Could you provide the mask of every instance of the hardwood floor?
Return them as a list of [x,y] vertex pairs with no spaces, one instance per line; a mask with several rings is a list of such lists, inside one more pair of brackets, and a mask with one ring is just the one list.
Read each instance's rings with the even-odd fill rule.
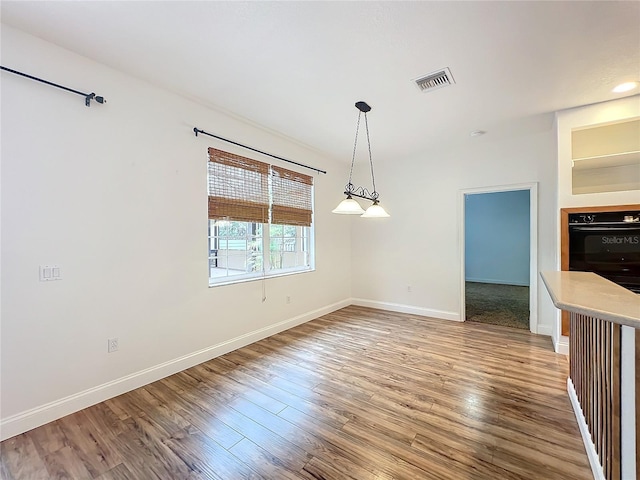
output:
[[0,449],[0,477],[8,479],[240,479],[251,478],[286,479],[591,479],[591,471],[566,391],[568,367],[565,357],[553,353],[549,338],[499,326],[451,322],[351,306],[2,442]]

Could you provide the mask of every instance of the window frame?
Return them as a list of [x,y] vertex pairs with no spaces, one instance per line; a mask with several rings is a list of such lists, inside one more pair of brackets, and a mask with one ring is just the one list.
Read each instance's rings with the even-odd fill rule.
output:
[[[219,230],[219,226],[215,224],[216,220],[208,219],[209,277],[209,288],[213,287],[248,282],[265,279],[311,272],[315,271],[315,231],[313,221],[311,226],[290,226],[296,228],[296,243],[300,241],[300,251],[308,254],[308,265],[271,269],[271,253],[270,244],[272,238],[270,232],[271,223],[243,222],[249,226],[254,225],[262,225],[262,269],[254,272],[249,272],[231,276],[211,277],[211,268],[219,268],[211,265],[213,258],[220,258],[211,256],[211,245],[220,246],[220,236],[215,234]],[[308,229],[308,237],[306,243],[303,229]],[[252,233],[247,234],[247,238],[257,236]]]
[[[209,271],[209,287],[231,284],[315,271],[315,225],[314,221],[315,191],[313,177],[278,166],[209,147],[209,161],[207,166],[208,200],[209,214],[207,236]],[[295,239],[300,241],[305,265],[282,268],[272,268],[271,228],[276,225],[294,227],[296,231]],[[225,276],[212,276],[213,269],[218,268],[220,247],[225,244],[225,260],[230,260],[229,235],[222,242],[217,223],[223,221],[243,223],[248,228],[244,228],[244,250],[237,250],[244,253],[241,269],[230,268],[229,262],[225,261]],[[246,270],[255,266],[250,264],[258,224],[262,233],[261,270],[242,272],[242,268]],[[294,249],[294,264],[300,259],[298,251]],[[230,270],[241,271],[236,275],[228,275]],[[285,252],[283,247],[275,252]],[[235,258],[241,260],[242,253]],[[308,229],[306,236],[303,229]]]
[[[278,166],[209,147],[209,160],[207,168],[208,196],[208,238],[209,287],[252,281],[266,278],[310,272],[315,270],[315,226],[314,222],[315,192],[313,177]],[[229,236],[223,241],[219,233],[220,226],[214,223],[223,221],[243,223],[246,227],[244,236],[245,248],[237,251],[244,253],[243,269],[254,268],[249,262],[257,238],[255,226],[262,225],[261,269],[228,276],[230,264],[225,260],[225,276],[212,276],[213,269],[218,268],[220,247],[225,244],[225,259],[230,260]],[[272,269],[271,228],[276,225],[294,227],[296,231],[295,241],[300,243],[300,251],[293,249],[294,263],[298,262],[300,253],[306,265]],[[275,254],[287,252],[281,247]],[[306,236],[303,229],[308,229]],[[234,270],[242,272],[242,268]],[[254,232],[249,234],[249,228]]]

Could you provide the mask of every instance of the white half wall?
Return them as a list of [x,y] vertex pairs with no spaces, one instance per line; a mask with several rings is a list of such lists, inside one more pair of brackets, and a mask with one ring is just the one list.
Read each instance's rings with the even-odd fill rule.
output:
[[[94,62],[2,24],[1,64],[60,84],[96,92],[106,98],[108,103],[87,108],[82,97],[2,71],[1,136],[1,217],[1,427],[11,420],[12,429],[0,432],[3,438],[70,412],[68,408],[56,409],[63,401],[77,409],[103,399],[103,392],[120,393],[212,355],[287,326],[286,321],[307,320],[315,313],[344,304],[351,296],[350,219],[329,213],[340,199],[348,165],[337,164],[298,144]],[[328,175],[315,175],[316,271],[307,273],[213,288],[208,288],[207,231],[207,147],[213,146],[267,161],[278,162],[204,136],[194,137],[193,126],[328,171]],[[39,265],[60,265],[62,281],[39,282]],[[119,338],[119,351],[107,354],[107,338]],[[264,286],[267,300],[261,301]]]

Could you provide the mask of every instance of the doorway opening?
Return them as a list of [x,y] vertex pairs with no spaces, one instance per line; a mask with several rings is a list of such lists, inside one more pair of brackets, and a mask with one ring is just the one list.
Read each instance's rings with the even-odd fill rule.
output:
[[525,329],[537,334],[537,183],[463,190],[460,197],[461,267],[461,320],[481,322]]

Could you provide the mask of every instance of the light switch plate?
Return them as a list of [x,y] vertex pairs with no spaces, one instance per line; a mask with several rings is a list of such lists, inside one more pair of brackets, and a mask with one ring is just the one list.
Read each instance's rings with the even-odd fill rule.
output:
[[40,281],[53,281],[62,279],[62,274],[61,269],[59,265],[41,265],[39,268],[39,275]]

